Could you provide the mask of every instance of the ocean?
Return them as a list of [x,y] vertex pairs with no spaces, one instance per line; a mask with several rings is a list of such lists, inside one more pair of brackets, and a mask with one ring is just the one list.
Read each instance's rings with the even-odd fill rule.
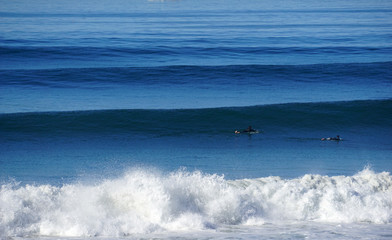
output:
[[[101,239],[392,239],[392,2],[383,0],[368,1],[270,0],[184,0],[180,1],[114,0],[65,1],[59,0],[0,0],[0,239],[74,240]],[[239,133],[249,126],[258,130],[258,134]],[[340,135],[341,141],[320,140]]]

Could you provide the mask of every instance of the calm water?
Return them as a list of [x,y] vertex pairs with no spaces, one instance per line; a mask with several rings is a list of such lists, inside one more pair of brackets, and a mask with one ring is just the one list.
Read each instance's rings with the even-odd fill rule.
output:
[[[219,1],[25,1],[0,1],[0,237],[39,239],[85,239],[90,237],[132,239],[150,238],[167,239],[255,239],[387,239],[391,238],[392,202],[392,136],[392,4],[388,1]],[[250,126],[259,130],[260,134],[233,134]],[[324,137],[333,137],[340,134],[344,141],[320,141]]]

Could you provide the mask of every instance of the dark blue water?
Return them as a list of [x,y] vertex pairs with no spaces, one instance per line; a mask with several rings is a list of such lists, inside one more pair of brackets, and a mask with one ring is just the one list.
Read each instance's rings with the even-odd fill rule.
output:
[[83,110],[122,109],[152,109],[204,108],[236,106],[249,106],[279,103],[341,101],[385,99],[390,97],[390,89],[392,78],[392,62],[382,62],[380,63],[362,63],[294,65],[238,65],[216,66],[172,66],[150,67],[80,68],[20,70],[0,70],[3,80],[1,92],[4,99],[2,106],[2,112],[60,111]]
[[[329,175],[352,174],[369,165],[380,171],[388,170],[391,166],[390,155],[391,150],[392,102],[387,100],[289,104],[248,107],[172,110],[115,110],[3,114],[0,119],[2,130],[2,155],[7,161],[3,162],[2,176],[8,177],[18,176],[21,180],[59,182],[77,180],[81,175],[90,174],[103,176],[117,174],[127,167],[157,167],[166,171],[173,171],[180,167],[202,170],[206,172],[224,174],[229,178],[236,178],[270,176],[296,177],[310,172]],[[234,130],[247,124],[251,124],[262,133],[255,135],[235,135]],[[344,139],[340,142],[324,142],[319,139],[340,134]],[[26,168],[26,164],[43,164],[39,168]],[[32,176],[26,173],[33,170]]]
[[[250,234],[245,239],[267,235],[281,239],[313,237],[324,239],[333,238],[334,229],[327,225],[316,226],[319,230],[305,230],[302,221],[348,223],[353,230],[342,234],[342,239],[357,239],[369,233],[380,232],[379,239],[390,237],[388,229],[392,214],[390,201],[392,157],[392,4],[388,1],[206,1],[40,1],[2,1],[0,9],[0,182],[0,236],[58,236],[62,237],[111,236],[157,237],[156,232],[201,229],[200,236],[211,237],[209,229],[218,231],[213,237],[230,238],[242,231]],[[276,223],[277,219],[295,222],[287,236],[271,234],[263,223]],[[260,134],[234,134],[235,130],[246,129],[249,125],[259,130]],[[363,222],[387,224],[365,228],[354,225]],[[321,137],[342,137],[343,141],[321,141]],[[75,200],[77,213],[67,205]],[[370,209],[368,213],[357,215],[358,209]],[[288,208],[277,212],[275,203]],[[85,196],[86,192],[98,199],[93,201]],[[296,206],[291,206],[291,202],[298,202],[303,208]],[[169,205],[163,204],[168,199],[175,199]],[[241,226],[241,230],[231,229],[232,225]],[[243,228],[256,224],[262,228]],[[215,196],[221,196],[219,204],[215,202]],[[99,219],[97,223],[86,219]],[[229,203],[239,203],[231,208]],[[59,216],[54,209],[61,209]],[[162,235],[167,238],[178,236]]]

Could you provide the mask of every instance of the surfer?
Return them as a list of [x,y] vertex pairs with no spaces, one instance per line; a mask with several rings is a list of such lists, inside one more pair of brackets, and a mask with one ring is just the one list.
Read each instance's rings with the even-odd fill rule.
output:
[[236,135],[237,134],[242,133],[247,133],[251,134],[254,133],[258,133],[258,130],[253,129],[252,126],[249,126],[249,127],[241,132],[242,131],[235,130]]
[[335,138],[331,138],[331,140],[340,141],[341,139],[339,135],[338,134]]
[[255,128],[254,130],[250,125],[247,129],[243,130],[243,132],[247,133],[256,132]]
[[320,139],[323,141],[325,140],[332,141],[341,141],[342,140],[338,134],[336,137],[324,138]]

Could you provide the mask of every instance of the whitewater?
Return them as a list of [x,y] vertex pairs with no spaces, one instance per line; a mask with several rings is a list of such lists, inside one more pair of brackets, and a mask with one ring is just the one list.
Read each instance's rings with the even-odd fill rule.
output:
[[34,238],[38,236],[65,237],[112,237],[137,236],[141,234],[157,235],[178,233],[181,237],[193,232],[208,236],[224,237],[227,231],[243,231],[252,225],[260,233],[271,231],[273,227],[282,228],[282,224],[300,225],[296,239],[306,238],[305,229],[311,226],[317,226],[325,231],[321,236],[330,237],[330,225],[344,226],[348,224],[362,228],[389,228],[392,220],[392,178],[389,172],[376,173],[367,168],[352,176],[326,176],[309,174],[295,179],[283,179],[274,176],[262,178],[230,180],[215,174],[205,174],[199,171],[190,172],[183,169],[167,174],[163,174],[153,170],[133,169],[126,172],[123,176],[113,179],[104,179],[98,183],[77,183],[60,186],[44,185],[28,185],[22,186],[15,182],[2,185],[0,195],[0,229],[2,237],[13,236]]

